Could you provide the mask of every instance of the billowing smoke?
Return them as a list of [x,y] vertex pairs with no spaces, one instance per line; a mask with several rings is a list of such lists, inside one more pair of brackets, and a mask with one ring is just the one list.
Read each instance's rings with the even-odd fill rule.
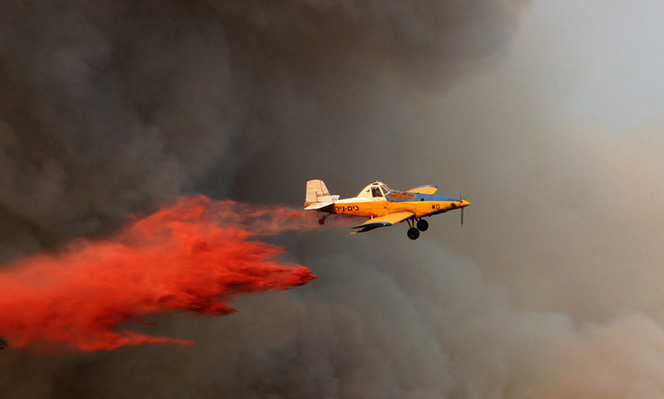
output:
[[[565,56],[534,36],[516,45],[534,55],[508,73],[490,74],[503,65],[527,2],[515,0],[444,2],[148,0],[144,1],[8,1],[0,5],[0,255],[6,263],[40,252],[59,253],[74,239],[105,241],[117,237],[128,214],[150,213],[184,192],[251,203],[301,205],[307,178],[323,178],[334,194],[351,195],[377,177],[396,188],[438,183],[445,194],[462,194],[472,201],[463,230],[451,215],[438,216],[420,240],[411,243],[397,227],[349,237],[344,229],[282,234],[268,240],[286,248],[285,260],[308,266],[320,279],[297,289],[234,298],[237,315],[210,319],[172,313],[155,317],[156,326],[136,327],[137,333],[196,341],[195,346],[163,345],[141,346],[94,354],[48,357],[17,349],[0,352],[0,395],[11,398],[120,397],[422,398],[659,397],[664,389],[660,381],[664,338],[659,288],[664,277],[657,267],[658,251],[642,251],[642,241],[656,247],[657,209],[648,206],[643,232],[630,222],[626,208],[643,198],[659,199],[657,190],[638,190],[657,181],[635,157],[649,146],[634,141],[608,142],[601,131],[545,111],[573,88],[573,75],[539,76],[537,59]],[[651,163],[659,159],[653,150],[645,151]]]

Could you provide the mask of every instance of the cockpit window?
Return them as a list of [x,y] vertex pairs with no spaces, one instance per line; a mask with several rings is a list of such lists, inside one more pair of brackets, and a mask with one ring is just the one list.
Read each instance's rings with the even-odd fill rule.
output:
[[392,201],[410,201],[415,199],[415,193],[409,192],[391,190],[390,192],[389,199]]
[[382,197],[383,195],[379,187],[372,187],[372,195],[374,198],[378,197]]

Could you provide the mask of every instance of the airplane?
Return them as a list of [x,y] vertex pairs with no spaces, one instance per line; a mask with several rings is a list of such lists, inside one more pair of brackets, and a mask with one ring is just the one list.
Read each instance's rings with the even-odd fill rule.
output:
[[417,239],[421,233],[428,229],[428,222],[422,218],[447,212],[456,209],[461,209],[461,221],[463,225],[463,208],[470,206],[469,202],[461,198],[454,198],[435,194],[438,188],[434,185],[421,186],[405,191],[392,190],[382,182],[376,181],[366,186],[356,197],[340,199],[340,195],[330,195],[325,183],[319,179],[307,180],[304,209],[329,213],[319,219],[319,224],[324,224],[326,218],[331,214],[341,214],[370,218],[364,223],[354,226],[352,234],[360,233],[406,221],[410,225],[406,235],[413,240]]

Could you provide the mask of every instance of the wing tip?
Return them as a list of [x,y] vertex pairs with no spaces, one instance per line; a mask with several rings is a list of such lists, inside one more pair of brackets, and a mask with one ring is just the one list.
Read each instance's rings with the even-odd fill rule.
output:
[[392,226],[392,223],[386,222],[374,222],[376,223],[360,224],[362,225],[353,226],[352,229],[360,229],[349,233],[351,234],[355,234],[365,232],[376,229],[382,227]]
[[357,225],[352,227],[352,229],[365,228],[369,227],[372,228],[385,227],[393,225],[391,224],[393,223],[385,222],[372,222],[374,223],[369,223]]

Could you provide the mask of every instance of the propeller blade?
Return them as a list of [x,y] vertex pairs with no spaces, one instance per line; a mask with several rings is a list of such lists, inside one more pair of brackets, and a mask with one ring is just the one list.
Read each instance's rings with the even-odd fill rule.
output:
[[[464,207],[462,207],[461,210],[461,226],[465,225],[464,224]],[[461,194],[460,199],[460,205],[463,201],[463,197]]]

